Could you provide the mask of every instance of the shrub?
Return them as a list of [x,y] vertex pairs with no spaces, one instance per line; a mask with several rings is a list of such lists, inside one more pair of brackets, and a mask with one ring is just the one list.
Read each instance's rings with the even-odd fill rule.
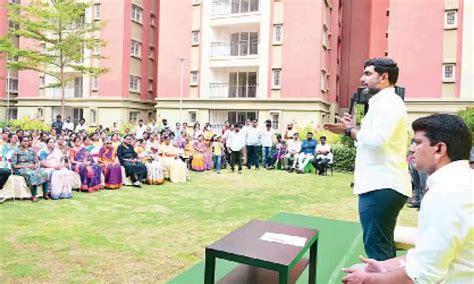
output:
[[125,123],[120,126],[120,131],[119,131],[121,135],[124,135],[125,134],[125,130],[128,128],[129,130],[133,132],[135,128],[136,124],[129,123]]
[[332,132],[322,129],[315,129],[309,124],[302,128],[297,128],[297,131],[300,139],[302,140],[306,139],[306,136],[308,132],[312,132],[313,133],[313,137],[319,142],[319,138],[322,136],[326,136],[326,140],[328,144],[333,145],[341,143],[341,135],[332,133]]
[[52,126],[42,121],[35,119],[31,119],[25,116],[20,119],[10,121],[10,125],[11,125],[13,129],[16,128],[20,128],[23,130],[37,130],[50,131]]
[[457,115],[461,117],[465,122],[473,133],[474,131],[474,107],[468,107],[464,110],[462,110],[457,113]]
[[355,147],[351,147],[341,144],[337,144],[332,146],[332,152],[334,156],[333,158],[334,158],[333,164],[335,169],[337,170],[348,171],[353,171],[355,167],[355,159],[356,151]]

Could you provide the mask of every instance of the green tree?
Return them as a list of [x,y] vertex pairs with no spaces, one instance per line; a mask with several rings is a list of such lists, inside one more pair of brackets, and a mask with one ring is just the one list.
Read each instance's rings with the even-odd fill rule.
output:
[[[61,113],[64,117],[65,91],[67,83],[79,77],[90,76],[97,76],[108,71],[108,69],[85,65],[86,59],[94,58],[104,58],[89,51],[87,58],[85,56],[84,50],[92,50],[105,46],[105,42],[97,37],[102,25],[99,21],[85,21],[86,10],[91,7],[88,1],[83,2],[75,0],[34,0],[28,5],[14,4],[8,4],[8,19],[17,28],[10,28],[7,35],[0,38],[0,55],[19,58],[18,60],[7,62],[6,68],[19,71],[26,70],[33,70],[52,77],[54,82],[43,87],[47,88],[61,88]],[[16,36],[32,40],[40,46],[21,48],[14,47],[11,39]],[[70,71],[74,71],[73,75],[66,75]]]

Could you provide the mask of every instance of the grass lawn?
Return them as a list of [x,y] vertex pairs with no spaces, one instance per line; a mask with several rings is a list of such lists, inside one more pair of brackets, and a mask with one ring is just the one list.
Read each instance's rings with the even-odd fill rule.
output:
[[[353,175],[340,173],[322,177],[311,174],[300,175],[287,173],[282,171],[248,170],[241,175],[231,174],[224,170],[220,176],[213,172],[192,173],[191,181],[184,184],[166,184],[159,186],[145,186],[141,189],[127,187],[117,191],[103,191],[91,194],[75,193],[73,199],[62,201],[43,201],[33,204],[28,201],[7,202],[0,205],[0,282],[119,282],[164,283],[204,258],[204,247],[252,219],[267,219],[278,212],[289,212],[357,222],[357,199],[352,194],[349,186]],[[404,207],[399,223],[405,225],[416,225],[417,211]]]

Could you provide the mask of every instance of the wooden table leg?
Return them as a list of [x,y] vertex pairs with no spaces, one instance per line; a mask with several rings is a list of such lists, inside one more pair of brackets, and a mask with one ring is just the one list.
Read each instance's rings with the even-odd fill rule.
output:
[[214,284],[215,278],[215,269],[216,259],[213,253],[207,249],[206,248],[205,265],[205,274],[204,283],[207,284]]
[[316,271],[317,260],[317,256],[318,240],[316,240],[312,246],[310,248],[309,270],[309,284],[314,284],[316,283],[317,269]]
[[287,269],[285,269],[279,272],[279,284],[288,284],[289,282],[289,270]]

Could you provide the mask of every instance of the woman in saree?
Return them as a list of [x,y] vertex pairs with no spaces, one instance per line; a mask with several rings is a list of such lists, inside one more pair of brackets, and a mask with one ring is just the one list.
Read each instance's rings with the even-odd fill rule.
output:
[[109,189],[119,189],[122,184],[122,177],[121,166],[118,160],[117,152],[116,148],[114,148],[110,139],[106,139],[105,144],[101,148],[98,155],[98,162],[102,169],[105,179],[105,187]]
[[64,161],[62,152],[57,148],[55,147],[56,139],[51,137],[47,141],[47,148],[40,151],[38,156],[40,161],[41,166],[48,175],[50,182],[51,195],[51,199],[55,200],[60,199],[65,199],[72,198],[72,182],[74,173],[70,170],[64,167]]
[[11,157],[14,151],[17,149],[18,145],[18,136],[14,133],[9,133],[7,141],[9,143],[4,144],[2,150],[3,168],[11,168],[10,161],[11,163]]
[[200,128],[200,124],[197,120],[194,124],[192,133],[192,137],[193,141],[197,141],[199,136],[203,134],[203,132]]
[[161,145],[159,152],[163,166],[168,171],[170,180],[172,183],[185,182],[187,179],[187,168],[185,163],[177,156],[178,150],[172,145],[170,137],[166,135],[165,139],[165,143]]
[[37,156],[29,146],[30,142],[30,138],[28,136],[24,136],[21,140],[21,146],[13,152],[11,159],[11,164],[13,171],[14,175],[24,176],[27,186],[31,188],[32,202],[38,201],[37,196],[37,187],[42,184],[43,190],[43,197],[46,201],[50,199],[48,195],[49,188],[48,179],[48,175],[43,169],[39,167],[39,164]]
[[158,156],[152,152],[147,146],[146,142],[142,140],[138,140],[135,147],[135,151],[139,160],[144,163],[147,169],[147,177],[146,179],[148,184],[153,185],[158,185],[164,182],[163,170],[163,166],[161,162],[157,159],[154,158]]
[[116,150],[117,150],[117,149],[121,142],[120,143],[120,138],[118,133],[113,133],[111,137],[112,145]]
[[204,139],[204,134],[203,136],[202,134],[198,136],[198,140],[194,142],[193,146],[194,150],[193,158],[191,163],[192,169],[192,170],[201,172],[207,170],[211,169],[212,165],[212,157],[209,152],[207,145]]
[[80,190],[84,190],[88,192],[92,192],[97,191],[103,187],[101,181],[101,169],[99,165],[94,162],[93,158],[87,148],[82,146],[82,139],[79,135],[74,140],[74,147],[70,149],[69,156],[71,166],[73,170],[77,172],[80,176],[81,180],[81,185]]
[[212,129],[210,123],[206,123],[203,129],[203,133],[205,141],[208,147],[209,147],[211,142],[211,138],[213,137],[215,133]]

